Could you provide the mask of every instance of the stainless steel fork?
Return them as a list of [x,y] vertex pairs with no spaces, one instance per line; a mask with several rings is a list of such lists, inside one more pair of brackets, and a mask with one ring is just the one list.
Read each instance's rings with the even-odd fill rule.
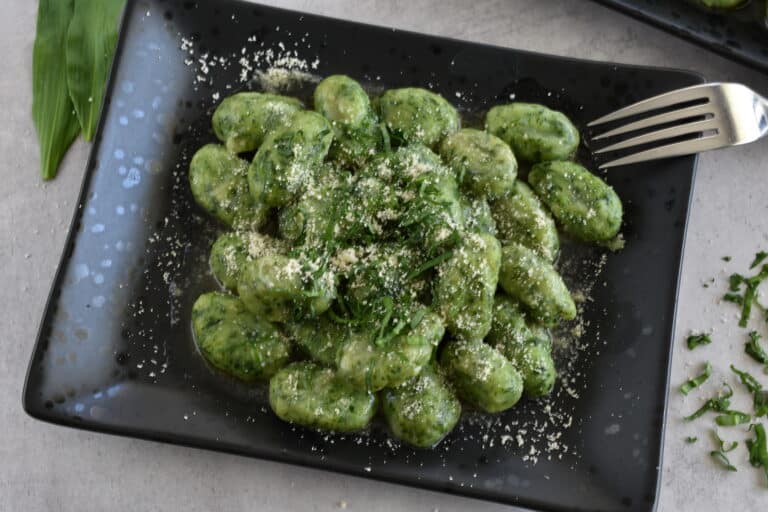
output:
[[[662,128],[635,136],[593,151],[599,154],[630,149],[649,144],[664,144],[609,161],[598,166],[604,168],[670,157],[693,154],[714,149],[750,143],[764,136],[768,131],[768,100],[744,85],[733,83],[710,83],[677,90],[643,100],[588,123],[590,127],[666,109],[662,112],[634,121],[591,138],[596,141],[666,125]],[[679,139],[667,144],[663,143],[672,139]]]

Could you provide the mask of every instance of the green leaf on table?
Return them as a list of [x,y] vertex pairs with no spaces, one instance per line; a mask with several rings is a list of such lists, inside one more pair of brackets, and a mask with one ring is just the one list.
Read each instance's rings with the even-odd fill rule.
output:
[[65,46],[67,31],[73,15],[73,0],[39,0],[36,35],[33,51],[33,91],[32,116],[38,137],[40,149],[41,173],[44,180],[53,179],[65,154],[80,131],[80,127],[66,85]]
[[725,410],[719,415],[715,419],[716,423],[720,426],[733,426],[742,424],[747,423],[752,420],[749,414],[740,411],[730,410]]
[[99,117],[105,88],[117,41],[120,16],[126,0],[74,0],[74,13],[68,31],[66,40],[67,86],[85,139],[89,141],[93,138]]
[[764,426],[759,423],[750,425],[750,430],[754,430],[755,434],[755,438],[746,440],[747,448],[749,452],[749,461],[752,466],[757,467],[762,467],[765,473],[767,480],[768,478],[768,442]]
[[690,379],[683,384],[680,388],[681,393],[685,395],[702,384],[711,376],[712,368],[709,362],[706,362],[702,373],[695,377]]
[[692,350],[699,346],[703,345],[707,345],[711,343],[711,338],[709,334],[705,333],[701,333],[699,334],[692,334],[687,337],[686,342],[689,350]]
[[745,344],[745,352],[756,361],[762,364],[768,364],[768,355],[760,344],[761,335],[755,331],[751,331],[749,334],[750,341]]
[[715,397],[708,399],[700,408],[690,415],[684,417],[684,421],[691,421],[700,417],[710,411],[721,413],[726,412],[730,406],[730,399],[733,395],[733,390],[729,384],[723,382],[723,390],[725,391],[720,393]]
[[720,465],[729,471],[737,472],[737,468],[732,465],[724,453],[720,451],[711,451],[710,456]]

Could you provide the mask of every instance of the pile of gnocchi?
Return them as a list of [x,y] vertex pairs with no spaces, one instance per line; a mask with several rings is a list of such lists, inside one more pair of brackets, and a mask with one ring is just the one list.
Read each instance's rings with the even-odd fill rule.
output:
[[[373,99],[350,76],[327,76],[315,87],[312,111],[295,98],[259,92],[241,92],[224,99],[213,114],[213,131],[221,143],[202,146],[190,162],[189,177],[192,193],[199,206],[229,228],[212,245],[209,264],[222,289],[199,296],[191,314],[196,347],[212,367],[246,383],[268,382],[270,408],[284,421],[316,429],[349,432],[363,429],[380,413],[394,436],[415,447],[434,447],[457,425],[463,406],[494,414],[512,408],[522,397],[539,398],[551,393],[557,377],[549,329],[576,316],[576,305],[556,267],[561,232],[581,242],[609,242],[617,237],[622,221],[622,203],[611,187],[571,159],[579,143],[579,132],[565,115],[537,104],[513,103],[493,107],[486,115],[485,130],[462,128],[458,111],[442,96],[421,88],[390,89]],[[518,162],[530,169],[524,182],[518,175]]]

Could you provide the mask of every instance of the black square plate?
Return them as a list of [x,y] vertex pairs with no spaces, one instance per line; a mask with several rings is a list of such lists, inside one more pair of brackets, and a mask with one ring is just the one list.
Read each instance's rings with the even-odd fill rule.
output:
[[766,2],[762,0],[745,0],[744,5],[736,9],[727,11],[707,8],[693,0],[596,0],[602,3],[719,53],[724,56],[768,72],[768,16]]
[[[374,27],[227,0],[170,1],[133,0],[128,3],[104,109],[76,213],[42,323],[24,391],[24,408],[34,417],[64,425],[272,459],[508,503],[552,510],[652,510],[657,491],[677,284],[695,162],[694,156],[617,169],[606,177],[626,204],[626,249],[611,255],[597,251],[582,259],[569,258],[577,272],[602,268],[584,311],[583,335],[561,368],[565,376],[548,402],[527,402],[499,417],[465,416],[460,427],[435,450],[414,450],[391,441],[380,426],[362,435],[327,435],[291,427],[272,416],[261,392],[238,387],[210,371],[195,352],[188,321],[191,305],[200,292],[214,288],[205,259],[217,228],[191,201],[186,176],[188,159],[198,147],[214,139],[209,127],[212,107],[256,75],[263,85],[312,74],[346,73],[376,87],[425,86],[444,94],[471,118],[478,118],[491,105],[515,99],[542,102],[567,113],[582,129],[587,121],[631,101],[702,81],[686,72],[573,60]],[[268,66],[293,67],[293,72],[260,73]],[[583,146],[579,157],[590,165],[589,151]]]

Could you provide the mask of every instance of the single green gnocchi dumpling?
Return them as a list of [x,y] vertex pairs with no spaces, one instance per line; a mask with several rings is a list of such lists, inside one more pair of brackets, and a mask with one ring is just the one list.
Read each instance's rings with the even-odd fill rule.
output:
[[530,249],[517,243],[512,242],[502,247],[502,257],[499,284],[511,297],[517,300],[525,306],[532,319],[546,326],[553,326],[562,320],[570,320],[576,317],[576,306],[562,278],[549,262]]
[[[423,307],[413,309],[413,314],[402,319],[404,329],[391,339],[381,341],[379,332],[353,331],[339,352],[337,359],[338,375],[355,386],[377,391],[387,387],[395,387],[418,375],[431,359],[434,351],[444,335],[445,327],[441,317]],[[418,320],[417,326],[411,325]]]
[[580,240],[588,242],[609,241],[617,235],[621,226],[623,211],[622,202],[612,187],[580,165],[572,162],[547,162],[533,166],[528,178],[529,182],[536,193],[548,207],[565,231]]
[[455,108],[443,97],[426,89],[418,88],[401,88],[386,91],[379,99],[378,103],[381,119],[386,125],[394,141],[406,145],[418,143],[430,147],[437,147],[441,140],[460,128],[460,117]]
[[295,362],[280,370],[271,378],[269,388],[269,402],[272,409],[280,419],[307,427],[342,432],[358,431],[366,426],[375,414],[377,407],[376,395],[363,389],[352,387],[334,374],[333,370],[321,367],[311,362]]
[[390,429],[395,436],[412,445],[421,448],[430,448],[439,443],[447,434],[451,432],[459,420],[461,412],[461,405],[445,379],[434,366],[429,365],[415,378],[397,387],[382,390],[382,410]]
[[336,226],[342,222],[345,214],[345,203],[348,199],[350,186],[349,181],[351,176],[348,172],[336,169],[329,165],[325,166],[312,181],[298,199],[280,210],[279,215],[279,229],[281,237],[297,245],[303,245],[317,247],[337,237]]
[[469,232],[489,234],[495,236],[497,235],[497,226],[493,216],[493,213],[489,204],[485,199],[469,199],[463,196],[461,200],[465,230]]
[[251,314],[237,297],[219,292],[202,294],[196,301],[192,310],[192,323],[195,341],[202,355],[214,367],[234,377],[247,382],[269,378],[289,361],[290,345],[275,326]]
[[231,153],[240,153],[256,150],[262,143],[269,132],[286,126],[290,123],[292,115],[302,109],[301,104],[297,99],[273,94],[256,92],[241,92],[230,96],[224,99],[214,112],[212,122],[214,133],[223,142]]
[[551,393],[557,375],[551,353],[551,338],[546,330],[540,326],[529,322],[524,313],[513,299],[503,294],[498,294],[494,308],[492,328],[485,340],[513,363],[523,376],[525,394],[531,397],[538,397]]
[[454,251],[452,256],[438,266],[434,289],[434,301],[447,323],[448,330],[457,337],[468,339],[483,339],[491,328],[494,297],[497,288],[501,259],[501,245],[496,238],[489,234],[467,233]]
[[245,263],[248,259],[248,249],[245,241],[241,235],[235,232],[223,233],[216,241],[211,248],[209,258],[209,262],[213,275],[221,285],[230,290],[236,290],[240,272]]
[[556,160],[567,160],[575,153],[580,141],[579,132],[570,120],[562,113],[538,104],[517,102],[493,107],[486,115],[486,130],[509,144],[518,159],[532,163]]
[[237,290],[246,307],[255,314],[270,321],[283,323],[302,316],[317,316],[328,310],[336,296],[336,277],[329,269],[318,270],[313,262],[304,258],[273,254],[260,257],[246,263],[240,274]]
[[190,161],[189,177],[192,193],[196,202],[209,213],[222,222],[230,226],[246,227],[255,229],[261,225],[265,219],[268,209],[264,204],[253,199],[250,193],[247,178],[248,163],[230,152],[221,145],[209,144],[198,150]]
[[467,341],[458,339],[449,341],[443,349],[440,358],[440,363],[450,381],[453,383],[459,396],[469,403],[489,413],[501,412],[515,405],[521,397],[523,390],[523,380],[521,375],[512,363],[496,350],[480,340]]
[[246,232],[241,231],[224,233],[213,244],[209,258],[209,263],[214,276],[222,286],[230,290],[236,291],[242,270],[248,261],[261,256],[286,253],[288,249],[282,241],[254,231]]
[[492,198],[505,196],[512,190],[517,174],[517,162],[511,149],[504,141],[495,136],[480,130],[465,128],[447,136],[442,142],[439,149],[439,153],[446,163],[454,172],[463,189],[478,197],[485,197]]
[[333,321],[327,313],[315,318],[307,318],[285,324],[285,330],[290,338],[304,355],[313,361],[325,366],[335,368],[341,351],[350,338],[351,334],[350,326]]
[[321,81],[314,92],[314,109],[329,120],[334,132],[334,140],[330,150],[330,157],[341,163],[355,168],[361,166],[382,148],[382,130],[367,94],[358,82],[346,75],[332,75]]
[[[500,291],[495,296],[493,311],[492,326],[485,340],[496,348],[508,343],[512,343],[516,345],[535,344],[544,346],[549,350],[552,346],[551,336],[546,328],[530,320],[521,308],[519,303],[508,295]],[[503,349],[498,349],[503,353]]]
[[510,195],[491,201],[491,211],[496,224],[498,238],[503,241],[513,241],[521,244],[534,251],[550,262],[554,262],[559,252],[560,242],[555,222],[538,197],[524,182],[517,180]]
[[329,150],[333,137],[331,126],[325,118],[316,112],[302,111],[293,115],[289,125],[270,132],[257,152],[248,171],[248,183],[251,194],[255,201],[274,207],[285,206],[298,196],[313,179]]

